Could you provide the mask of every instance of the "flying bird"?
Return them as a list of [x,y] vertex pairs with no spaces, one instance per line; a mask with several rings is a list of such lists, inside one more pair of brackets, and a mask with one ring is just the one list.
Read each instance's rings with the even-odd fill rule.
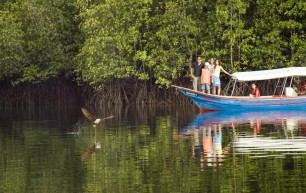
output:
[[97,124],[101,122],[103,120],[110,119],[114,117],[113,115],[103,118],[97,118],[90,113],[84,108],[81,108],[82,111],[85,117],[91,122],[95,124]]

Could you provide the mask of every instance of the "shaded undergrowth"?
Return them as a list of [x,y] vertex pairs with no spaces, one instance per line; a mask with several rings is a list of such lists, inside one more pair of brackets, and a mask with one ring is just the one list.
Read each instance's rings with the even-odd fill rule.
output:
[[[159,104],[184,103],[191,101],[176,89],[172,87],[159,87],[151,81],[141,81],[133,79],[127,79],[121,80],[117,79],[103,84],[93,86],[84,84],[83,85],[77,84],[71,80],[61,79],[57,78],[43,83],[35,84],[26,84],[13,87],[9,83],[4,81],[0,82],[0,106],[8,106],[47,105],[56,105],[73,104],[81,106],[99,106],[102,104],[130,105],[131,104]],[[274,79],[271,81],[268,80],[257,83],[262,95],[267,95],[278,94],[280,90],[275,93],[273,92],[277,83]],[[251,93],[250,82],[246,82],[237,84],[232,95],[241,96],[247,96]],[[228,79],[222,79],[222,95],[231,95],[233,88]],[[189,88],[192,88],[192,82],[186,78],[173,82],[173,84]],[[291,81],[288,80],[286,84],[287,84]]]
[[[133,79],[121,80],[116,80],[103,84],[94,86],[86,85],[79,85],[72,81],[61,79],[54,79],[43,83],[35,84],[26,84],[15,86],[15,87],[4,81],[0,82],[0,106],[17,106],[40,105],[54,105],[75,104],[80,106],[87,105],[85,106],[99,105],[107,103],[112,104],[128,105],[133,104],[152,104],[175,103],[187,102],[189,100],[182,95],[179,91],[173,88],[161,88],[149,81],[138,81]],[[191,85],[190,81],[181,81],[178,85],[189,87]]]

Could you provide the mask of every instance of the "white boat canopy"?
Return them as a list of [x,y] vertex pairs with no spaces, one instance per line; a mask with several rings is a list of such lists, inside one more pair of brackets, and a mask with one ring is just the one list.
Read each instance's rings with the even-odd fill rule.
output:
[[240,81],[253,81],[262,80],[275,79],[288,77],[299,76],[306,76],[306,67],[287,67],[289,68],[285,68],[266,70],[257,71],[243,72],[236,72],[232,74],[232,77],[237,80]]

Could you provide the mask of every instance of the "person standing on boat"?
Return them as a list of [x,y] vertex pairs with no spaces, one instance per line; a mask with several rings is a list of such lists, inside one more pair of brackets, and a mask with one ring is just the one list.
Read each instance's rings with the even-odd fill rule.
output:
[[200,89],[201,83],[201,76],[202,68],[204,68],[204,64],[202,62],[202,58],[201,56],[197,56],[197,61],[193,62],[190,69],[191,76],[193,79],[193,89],[196,91],[200,90],[201,88]]
[[222,66],[220,65],[219,60],[216,60],[216,61],[213,71],[212,84],[213,82],[213,93],[215,96],[216,92],[216,88],[218,88],[218,94],[219,96],[221,92],[221,88],[220,73],[221,71],[230,76],[231,76],[228,72],[224,70]]
[[[210,72],[210,80],[212,81],[214,67],[215,65],[215,59],[214,58],[210,58],[209,68]],[[212,90],[212,87],[211,88]]]
[[210,94],[210,89],[211,79],[209,67],[210,64],[207,62],[206,61],[205,66],[202,70],[201,76],[202,92]]
[[214,62],[214,58],[211,58],[210,61],[209,65],[210,75],[212,79],[214,67],[215,66]]
[[252,83],[251,88],[252,86],[252,96],[255,97],[260,97],[260,92],[255,83]]

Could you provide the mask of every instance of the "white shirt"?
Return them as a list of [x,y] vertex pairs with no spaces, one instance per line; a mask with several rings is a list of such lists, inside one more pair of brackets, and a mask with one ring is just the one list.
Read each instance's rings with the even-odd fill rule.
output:
[[211,77],[213,74],[214,66],[215,65],[211,64],[209,65],[210,75]]

